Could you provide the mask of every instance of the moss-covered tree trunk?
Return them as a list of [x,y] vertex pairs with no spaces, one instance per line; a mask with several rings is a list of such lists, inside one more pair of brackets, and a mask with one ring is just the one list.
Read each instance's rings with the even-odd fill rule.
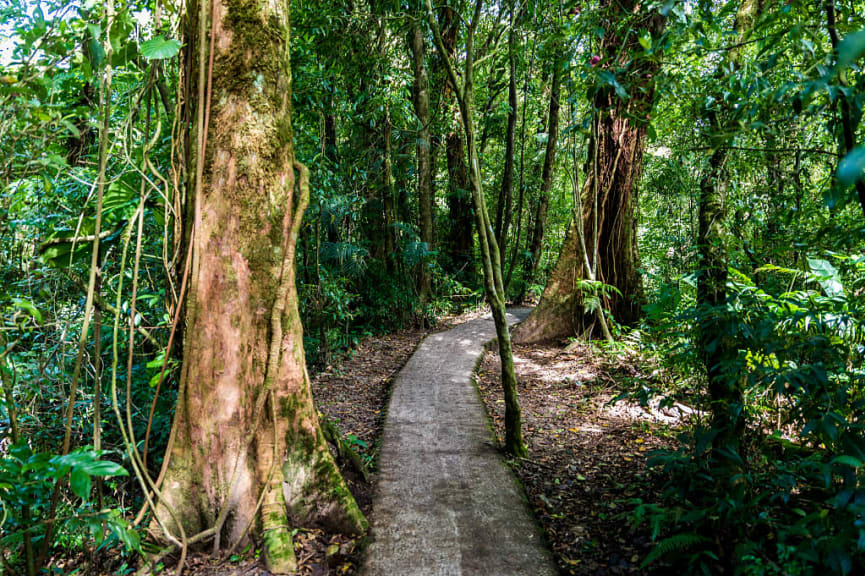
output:
[[[193,141],[198,143],[189,170],[194,173],[193,256],[181,382],[164,479],[153,530],[167,540],[178,539],[181,525],[188,540],[211,531],[215,551],[253,537],[263,542],[266,560],[273,573],[290,573],[296,568],[291,535],[292,527],[320,524],[344,533],[363,533],[367,525],[337,469],[320,430],[305,364],[295,282],[295,248],[301,219],[308,200],[308,171],[295,160],[292,143],[288,0],[217,0],[211,14],[209,2],[189,8],[192,24],[186,43],[201,52],[193,55],[198,68],[189,78]],[[212,46],[212,70],[208,73],[208,46]]]
[[[415,21],[410,30],[408,40],[411,51],[414,76],[413,102],[418,125],[416,141],[417,175],[420,236],[426,250],[434,250],[434,236],[432,204],[433,193],[431,143],[431,126],[429,84],[428,75],[425,63],[426,51],[423,33],[419,23]],[[428,301],[431,291],[431,279],[428,265],[424,259],[420,267],[418,291],[422,301]]]
[[726,212],[725,201],[730,178],[725,168],[727,148],[739,122],[735,110],[720,94],[725,71],[740,69],[742,47],[763,7],[763,0],[742,0],[737,13],[735,23],[740,43],[727,54],[727,60],[719,64],[714,76],[718,79],[719,91],[715,96],[720,105],[717,109],[708,109],[705,115],[703,136],[710,145],[712,152],[700,182],[698,247],[699,261],[697,299],[700,350],[707,373],[712,415],[712,427],[716,434],[713,440],[713,455],[716,462],[734,473],[739,471],[738,459],[728,457],[732,453],[738,453],[740,440],[745,428],[743,381],[732,371],[738,352],[730,326],[730,319],[726,309],[728,266],[725,228]]
[[[637,321],[641,312],[642,293],[637,242],[637,186],[641,172],[644,148],[654,97],[654,77],[659,67],[658,59],[632,60],[628,98],[621,98],[611,86],[599,87],[593,99],[594,114],[586,181],[581,193],[582,214],[578,215],[581,221],[572,220],[557,262],[537,307],[515,333],[515,339],[524,342],[558,339],[590,332],[597,320],[597,313],[586,306],[587,298],[580,284],[592,278],[617,289],[621,295],[609,290],[602,299],[602,305],[620,324],[631,325]],[[631,34],[619,53],[620,40],[616,31],[629,13],[639,22],[631,22],[630,28],[647,28],[656,36],[661,32],[664,22],[661,16],[639,1],[631,0],[623,3],[606,1],[603,7],[606,31],[599,53],[618,54],[619,62],[599,62],[600,66],[622,65],[635,51],[642,50],[635,35]],[[588,258],[584,257],[580,239],[582,232]],[[592,271],[586,268],[587,259]]]
[[446,66],[458,102],[463,128],[468,159],[468,172],[474,206],[476,224],[482,259],[485,295],[491,309],[496,329],[501,364],[502,382],[505,405],[505,451],[516,456],[526,456],[527,450],[522,438],[520,406],[517,395],[517,387],[509,328],[507,322],[500,253],[487,208],[474,129],[474,35],[481,16],[483,0],[476,0],[473,15],[467,29],[465,60],[461,83],[457,76],[454,64],[445,47],[440,30],[434,17],[431,0],[426,0],[427,15],[432,28],[437,48]]

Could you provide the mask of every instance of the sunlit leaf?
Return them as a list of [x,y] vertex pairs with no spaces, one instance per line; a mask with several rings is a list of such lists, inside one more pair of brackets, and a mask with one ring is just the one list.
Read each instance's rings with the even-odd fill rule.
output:
[[839,184],[845,188],[851,186],[865,175],[865,147],[859,145],[843,158],[839,164],[837,170],[837,177]]
[[177,55],[182,44],[177,39],[167,39],[163,37],[156,37],[140,44],[140,51],[143,56],[150,60],[170,59]]
[[838,44],[838,58],[837,65],[840,70],[848,67],[852,64],[861,56],[865,53],[865,29],[849,34]]

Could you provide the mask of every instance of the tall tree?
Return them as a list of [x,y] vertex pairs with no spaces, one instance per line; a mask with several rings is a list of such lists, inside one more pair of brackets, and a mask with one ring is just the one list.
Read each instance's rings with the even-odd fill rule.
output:
[[553,59],[553,65],[547,123],[547,141],[541,181],[541,187],[535,212],[529,251],[531,255],[527,261],[522,290],[524,295],[529,286],[533,283],[539,266],[549,203],[549,197],[553,182],[557,148],[558,144],[558,132],[560,108],[561,85],[563,61],[560,54]]
[[484,196],[482,177],[474,130],[474,77],[475,65],[474,36],[481,18],[483,0],[476,0],[472,18],[468,24],[464,66],[461,82],[457,75],[455,65],[448,54],[432,9],[431,0],[425,0],[428,18],[438,50],[446,66],[460,109],[468,157],[469,177],[474,204],[477,229],[483,262],[485,296],[491,308],[496,330],[501,363],[502,381],[505,404],[505,450],[516,456],[526,456],[527,450],[522,438],[521,415],[517,392],[512,350],[505,305],[506,297],[503,286],[500,251],[494,235]]
[[[727,152],[738,122],[734,107],[720,93],[713,95],[719,106],[707,105],[704,111],[704,138],[710,145],[711,152],[700,182],[699,195],[699,222],[698,241],[699,265],[697,299],[701,355],[707,372],[712,413],[712,427],[717,433],[713,440],[713,454],[719,462],[730,464],[737,460],[728,458],[731,452],[737,453],[744,428],[743,382],[739,376],[730,372],[738,351],[728,324],[730,318],[725,309],[727,300],[728,256],[725,228],[727,191],[729,187],[729,174],[726,168]],[[722,87],[730,72],[741,68],[742,47],[763,7],[763,0],[742,0],[736,15],[735,24],[738,40],[715,70],[716,86]]]
[[[429,82],[425,60],[426,54],[424,35],[419,20],[414,20],[410,30],[408,40],[412,55],[414,79],[413,100],[418,126],[416,141],[417,175],[420,237],[428,252],[434,248],[433,207],[432,201],[433,193],[433,170],[431,158],[431,126]],[[431,291],[431,280],[429,270],[425,260],[421,264],[419,279],[419,295],[423,302],[428,301]]]
[[193,47],[189,97],[192,138],[196,143],[190,164],[194,219],[190,235],[193,245],[182,375],[154,528],[166,540],[187,545],[212,537],[215,551],[248,539],[250,530],[263,540],[266,562],[273,573],[292,573],[296,567],[290,527],[318,521],[340,532],[363,533],[367,525],[337,469],[320,430],[305,365],[295,282],[295,247],[309,192],[308,170],[295,159],[291,118],[291,89],[289,3],[264,0],[221,0],[189,4],[188,46]]
[[516,129],[517,117],[517,62],[516,39],[517,34],[516,25],[516,1],[511,1],[509,6],[510,14],[510,27],[508,39],[508,62],[509,66],[508,101],[509,107],[506,134],[505,161],[496,217],[496,238],[502,253],[502,275],[505,275],[505,258],[507,243],[507,237],[512,215],[513,185]]
[[[450,226],[448,253],[452,267],[452,271],[469,283],[475,283],[476,269],[475,268],[472,200],[463,140],[459,107],[455,100],[455,88],[446,72],[444,74],[442,105],[449,111],[446,122],[450,129],[445,138],[446,155],[448,174],[448,193],[447,197]],[[443,6],[440,11],[440,24],[446,56],[452,59],[456,58],[460,18],[455,18],[455,10],[449,6]],[[443,69],[442,55],[438,55],[436,62]]]
[[[599,11],[605,32],[591,64],[598,69],[598,83],[592,91],[592,137],[590,142],[586,181],[580,193],[582,210],[570,223],[559,258],[537,307],[519,327],[515,337],[526,342],[560,338],[585,332],[593,326],[597,318],[597,306],[588,306],[589,296],[585,293],[586,281],[593,280],[616,288],[593,297],[619,322],[630,325],[638,319],[641,307],[641,279],[638,272],[637,229],[637,185],[642,168],[642,160],[654,97],[654,78],[660,66],[660,59],[640,45],[647,37],[634,34],[630,30],[645,30],[650,42],[662,33],[665,19],[647,2],[641,0],[603,1]],[[581,236],[585,241],[585,251],[580,245]],[[629,87],[627,91],[623,83],[626,77]]]

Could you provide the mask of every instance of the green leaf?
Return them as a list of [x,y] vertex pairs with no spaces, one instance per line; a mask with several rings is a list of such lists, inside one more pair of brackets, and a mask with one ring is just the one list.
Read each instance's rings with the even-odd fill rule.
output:
[[91,63],[91,67],[94,69],[100,68],[105,59],[105,51],[101,44],[97,38],[91,37],[87,43],[88,51],[88,58]]
[[839,464],[848,466],[857,469],[865,465],[862,461],[854,457],[847,455],[840,455],[832,460],[832,464]]
[[865,173],[865,147],[861,146],[857,146],[844,157],[839,163],[837,170],[837,178],[840,185],[846,188],[851,186],[857,182]]
[[854,33],[849,34],[838,44],[838,56],[837,65],[840,70],[848,67],[852,64],[861,56],[865,53],[865,29]]
[[613,87],[617,95],[622,99],[626,99],[629,97],[627,92],[623,85],[621,84],[613,73],[607,70],[602,70],[598,72],[598,76],[601,81]]
[[76,138],[80,138],[80,132],[78,128],[71,122],[65,118],[60,121],[63,126],[69,131],[72,136]]
[[808,258],[808,263],[813,275],[825,292],[830,297],[844,297],[845,293],[838,271],[831,263],[826,260],[813,258]]
[[74,494],[83,500],[87,500],[89,497],[91,486],[91,479],[89,474],[80,467],[77,467],[72,470],[70,477],[70,485]]
[[16,307],[29,313],[38,324],[42,324],[42,316],[41,312],[37,309],[35,305],[28,301],[16,297],[12,299],[13,303]]
[[140,52],[146,58],[150,60],[170,59],[177,55],[182,44],[177,39],[167,39],[163,37],[157,37],[141,43],[140,48]]
[[79,466],[79,468],[91,476],[128,476],[128,472],[121,466],[113,462],[107,461],[94,461],[85,463]]

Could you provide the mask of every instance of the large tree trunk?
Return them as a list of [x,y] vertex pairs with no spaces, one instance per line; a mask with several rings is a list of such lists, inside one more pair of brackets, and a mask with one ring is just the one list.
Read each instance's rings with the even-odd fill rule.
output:
[[211,15],[206,2],[199,14],[190,6],[190,12],[213,36],[212,85],[205,87],[207,40],[194,30],[187,45],[200,47],[198,76],[191,78],[191,102],[197,111],[193,140],[197,139],[193,265],[190,286],[182,378],[154,531],[166,539],[178,539],[181,528],[191,542],[211,533],[217,550],[247,539],[251,531],[263,540],[266,559],[272,573],[289,573],[296,569],[290,528],[320,523],[340,532],[361,533],[367,525],[338,471],[321,432],[305,366],[295,281],[295,247],[302,216],[308,201],[308,171],[294,158],[291,121],[291,75],[289,57],[289,3],[263,0],[218,0]]
[[[580,223],[572,219],[557,263],[536,309],[518,328],[514,338],[523,343],[557,339],[591,332],[598,314],[588,309],[581,283],[592,278],[617,289],[622,293],[608,292],[601,300],[602,306],[620,324],[631,325],[638,321],[641,310],[642,292],[636,234],[637,186],[641,172],[645,140],[654,98],[654,78],[659,66],[658,60],[639,60],[630,73],[630,98],[620,99],[610,86],[599,88],[593,100],[595,114],[586,183],[582,191],[582,214]],[[615,32],[616,23],[627,14],[637,14],[641,22],[633,25],[647,28],[657,35],[663,27],[663,18],[643,6],[640,0],[621,3],[606,2],[604,7],[607,30],[600,53],[614,53],[620,43]],[[631,34],[622,51],[625,59],[629,53],[640,48],[635,37]],[[584,237],[587,259],[580,245],[580,233]],[[588,260],[593,270],[585,268]]]
[[446,144],[446,151],[449,180],[448,203],[451,227],[450,239],[448,244],[449,254],[454,272],[467,283],[472,284],[476,282],[476,274],[474,252],[473,218],[472,201],[467,167],[465,160],[463,140],[459,132],[455,131],[447,135]]
[[557,149],[560,103],[561,79],[563,62],[557,58],[553,63],[553,67],[547,125],[548,129],[548,136],[542,175],[542,183],[538,202],[535,214],[530,246],[531,257],[526,263],[522,292],[522,297],[533,282],[538,269],[542,248],[548,208],[549,196],[552,187]]
[[[432,202],[433,195],[432,178],[429,82],[425,62],[426,49],[422,29],[416,20],[409,33],[409,43],[413,59],[413,69],[415,81],[413,97],[415,112],[418,122],[418,132],[416,140],[417,171],[420,236],[427,250],[434,249],[434,236]],[[431,292],[431,282],[429,270],[426,261],[421,263],[419,279],[419,294],[422,301],[427,302]]]

